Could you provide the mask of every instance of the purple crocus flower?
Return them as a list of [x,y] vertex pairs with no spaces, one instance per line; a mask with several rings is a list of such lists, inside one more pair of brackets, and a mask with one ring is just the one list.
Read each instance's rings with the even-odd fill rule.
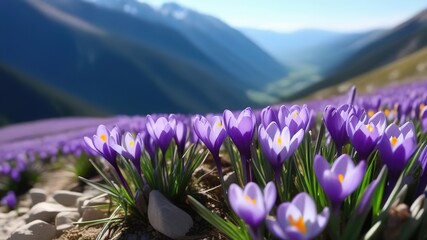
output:
[[242,155],[243,154],[246,158],[250,158],[250,147],[252,143],[253,139],[255,126],[256,122],[256,118],[251,108],[246,108],[241,112],[237,118],[234,115],[231,111],[225,110],[223,114],[223,118],[227,133]]
[[260,121],[263,126],[266,127],[272,122],[278,122],[277,115],[276,111],[270,106],[267,106],[267,107],[261,110],[260,119],[261,117]]
[[153,139],[150,135],[146,129],[144,129],[141,133],[141,137],[143,141],[143,145],[151,160],[152,160],[153,162],[156,157],[156,147],[155,143]]
[[423,108],[420,113],[420,118],[422,130],[423,133],[426,133],[427,131],[427,107],[423,107]]
[[290,134],[293,135],[301,129],[305,131],[309,129],[311,117],[310,112],[306,105],[304,105],[301,107],[298,105],[294,105],[289,108],[288,108],[284,105],[282,105],[279,110],[278,115],[278,121],[281,128],[285,126],[289,127]]
[[314,159],[314,168],[316,176],[320,184],[325,192],[328,196],[331,201],[332,205],[336,208],[338,208],[343,200],[354,191],[355,191],[363,179],[366,169],[366,164],[363,159],[356,167],[351,158],[348,155],[344,154],[337,158],[331,167],[327,161],[320,155],[316,155]]
[[173,118],[169,118],[169,120],[164,117],[160,117],[156,120],[154,120],[152,116],[148,115],[147,116],[147,120],[146,125],[147,131],[156,144],[161,150],[164,154],[168,148],[175,134],[172,121],[173,121]]
[[356,149],[361,159],[366,159],[372,152],[385,131],[386,123],[386,119],[384,113],[380,112],[376,112],[369,120],[363,120],[355,115],[351,115],[347,123],[347,131],[350,141],[355,149]]
[[130,132],[126,132],[124,136],[123,142],[122,145],[120,145],[112,143],[111,146],[117,153],[121,155],[125,158],[131,160],[135,167],[138,171],[139,174],[141,174],[140,159],[143,152],[143,142],[140,132],[135,138]]
[[271,210],[275,203],[277,195],[275,186],[273,182],[269,182],[266,186],[263,193],[257,184],[253,182],[249,182],[244,189],[240,188],[237,184],[231,184],[228,194],[228,198],[231,206],[235,213],[248,225],[249,225],[255,236],[259,226],[264,220],[267,215]]
[[272,166],[275,173],[276,181],[279,181],[280,175],[284,161],[290,157],[295,151],[298,147],[302,141],[304,136],[304,131],[305,130],[301,129],[293,135],[290,132],[288,127],[286,125],[283,129],[279,129],[279,128],[276,122],[272,122],[265,128],[261,124],[259,127],[259,140],[261,148],[265,156]]
[[113,167],[117,168],[116,158],[117,154],[111,146],[112,144],[116,144],[116,145],[121,143],[121,134],[120,130],[116,125],[110,132],[105,125],[99,125],[95,134],[91,140],[89,137],[84,137],[84,141],[89,148],[97,153],[106,159]]
[[171,125],[174,131],[174,139],[178,149],[178,156],[182,156],[184,152],[188,134],[187,125],[184,121],[184,119],[180,118],[177,116],[173,114],[172,113],[169,117]]
[[10,191],[2,198],[1,203],[1,204],[6,206],[10,209],[14,209],[16,207],[17,203],[17,199],[15,193],[12,191]]
[[116,161],[117,153],[112,147],[112,145],[116,145],[121,144],[121,132],[117,125],[110,131],[103,125],[99,125],[97,129],[96,135],[94,135],[92,139],[84,136],[84,140],[87,146],[99,154],[103,157],[111,164],[118,175],[124,187],[125,187],[129,194],[131,194],[131,191],[123,175],[120,170],[118,165]]
[[246,108],[241,112],[237,118],[234,115],[231,111],[227,110],[224,111],[223,116],[224,124],[227,132],[233,142],[236,146],[240,153],[245,176],[247,182],[251,181],[252,177],[251,176],[250,164],[251,152],[251,147],[254,135],[254,131],[256,123],[256,117],[251,108]]
[[193,125],[194,131],[198,137],[205,145],[209,150],[214,158],[218,171],[220,175],[220,179],[222,179],[222,166],[220,160],[219,154],[220,148],[225,139],[227,134],[222,122],[222,118],[218,116],[212,116],[209,120],[202,116],[197,116],[194,120]]
[[283,203],[278,207],[276,219],[271,218],[267,218],[266,223],[269,230],[274,236],[280,239],[304,240],[313,238],[323,231],[327,225],[329,218],[329,208],[324,208],[322,212],[318,215],[315,203],[307,193],[303,192],[295,196],[292,202]]
[[387,166],[390,175],[392,179],[397,179],[405,167],[409,159],[415,151],[417,146],[417,143],[414,126],[411,122],[408,122],[399,128],[396,124],[393,123],[388,126],[383,136],[379,142],[378,145],[379,154],[383,164]]
[[427,170],[426,172],[427,164],[427,147],[424,147],[420,154],[418,158],[418,163],[420,166],[421,167],[421,171],[419,179],[418,188],[416,196],[418,196],[423,193],[425,192],[427,185]]
[[337,108],[330,105],[326,107],[324,112],[323,119],[325,125],[331,137],[335,144],[338,154],[341,154],[342,147],[346,144],[348,140],[348,136],[346,130],[346,124],[349,116],[352,111],[352,107],[348,104],[344,104]]

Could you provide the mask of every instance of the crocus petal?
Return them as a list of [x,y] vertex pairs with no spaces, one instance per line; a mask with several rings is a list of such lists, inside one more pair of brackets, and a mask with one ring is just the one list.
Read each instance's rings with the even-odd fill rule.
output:
[[273,182],[270,182],[265,186],[264,191],[264,196],[265,208],[267,213],[270,212],[276,202],[277,194],[276,188]]
[[278,220],[270,219],[272,218],[267,218],[266,220],[266,224],[269,230],[273,235],[279,239],[283,240],[287,238],[282,228],[277,221]]
[[308,221],[313,222],[315,221],[317,215],[317,211],[316,206],[313,200],[307,193],[303,192],[296,195],[292,201],[292,202],[296,207],[302,210],[302,214],[304,221]]

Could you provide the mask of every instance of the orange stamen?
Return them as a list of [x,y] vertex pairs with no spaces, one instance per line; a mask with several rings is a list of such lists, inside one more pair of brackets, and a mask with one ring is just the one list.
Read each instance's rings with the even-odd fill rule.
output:
[[385,109],[384,112],[384,113],[387,118],[390,113],[390,110],[389,109]]
[[300,216],[296,222],[291,215],[290,217],[289,215],[289,221],[291,225],[298,229],[298,231],[304,234],[308,231],[307,230],[304,222],[302,216]]
[[390,141],[393,147],[395,147],[396,143],[397,145],[398,139],[394,136],[390,138]]
[[344,176],[341,174],[339,174],[338,177],[339,182],[342,184],[344,180]]
[[369,132],[372,132],[373,130],[373,128],[369,122],[366,126]]
[[256,199],[253,199],[247,195],[246,195],[244,199],[248,202],[253,203],[251,204],[256,205]]
[[103,133],[100,137],[102,141],[106,142],[107,140],[107,136],[104,134]]

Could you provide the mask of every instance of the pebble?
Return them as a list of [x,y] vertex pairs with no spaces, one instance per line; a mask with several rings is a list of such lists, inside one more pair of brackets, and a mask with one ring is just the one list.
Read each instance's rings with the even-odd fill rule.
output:
[[174,239],[184,237],[185,235],[193,225],[193,221],[190,215],[185,212],[171,203],[167,198],[162,195],[159,191],[154,190],[149,194],[148,214],[148,218],[150,223],[154,229],[167,236]]
[[83,196],[83,194],[81,193],[71,191],[63,190],[57,190],[53,195],[53,199],[58,203],[64,206],[71,207],[75,207],[77,202],[77,199]]
[[62,212],[58,213],[55,219],[55,224],[57,232],[58,231],[62,231],[70,229],[74,226],[73,223],[78,221],[77,220],[80,218],[80,214],[77,212]]
[[95,207],[87,207],[89,208],[85,208],[83,213],[81,221],[88,221],[100,219],[108,217],[107,216],[107,214],[103,211]]
[[31,188],[29,192],[31,201],[33,206],[41,202],[42,202],[46,201],[47,197],[47,192],[45,190],[38,188]]
[[56,216],[59,212],[68,212],[77,211],[77,209],[75,208],[68,208],[63,206],[59,204],[53,203],[43,202],[37,204],[31,208],[29,212],[29,216],[27,220],[27,223],[38,219],[47,222],[53,222]]
[[56,233],[56,230],[54,226],[48,223],[41,220],[35,220],[25,225],[20,227],[14,231],[8,239],[11,240],[50,240],[54,238]]
[[103,197],[101,198],[95,198],[83,196],[77,199],[77,206],[78,212],[82,215],[84,214],[85,208],[93,206],[101,205],[106,204],[108,203],[107,199]]

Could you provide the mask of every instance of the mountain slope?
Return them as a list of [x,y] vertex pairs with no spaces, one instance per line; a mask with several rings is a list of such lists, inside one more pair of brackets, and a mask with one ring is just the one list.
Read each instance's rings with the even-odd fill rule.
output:
[[222,69],[226,69],[239,83],[247,84],[256,89],[263,88],[266,84],[277,80],[286,75],[287,71],[284,67],[245,36],[238,31],[232,28],[217,18],[197,12],[174,3],[168,3],[164,4],[158,9],[154,9],[150,5],[134,0],[119,0],[115,1],[101,0],[91,0],[89,1],[108,8],[113,9],[119,12],[124,12],[141,20],[147,21],[172,28],[180,33],[184,36],[216,65]]
[[[79,16],[75,16],[49,4],[50,1],[28,0],[30,1],[4,1],[0,4],[0,59],[4,63],[94,104],[105,106],[106,110],[117,113],[140,114],[155,112],[198,112],[221,111],[225,108],[240,108],[247,105],[253,105],[246,96],[245,91],[249,87],[237,82],[225,73],[216,75],[205,65],[210,65],[209,59],[205,58],[178,33],[166,28],[170,39],[181,39],[182,45],[186,44],[186,50],[193,52],[183,56],[177,52],[141,42],[130,40],[104,29],[101,24],[96,25]],[[196,54],[203,64],[197,65],[193,60]],[[75,8],[75,1],[61,1]],[[104,12],[109,10],[98,7],[96,11]],[[93,17],[102,15],[98,12],[93,12]],[[156,30],[156,25],[147,29]],[[123,14],[119,17],[130,17]]]
[[0,74],[1,86],[4,91],[0,95],[0,126],[9,123],[21,122],[44,118],[49,118],[82,115],[88,116],[99,115],[105,115],[101,111],[78,100],[66,94],[29,78],[13,70],[0,65]]
[[344,60],[341,64],[336,66],[335,71],[331,71],[324,79],[299,92],[294,95],[295,98],[307,95],[319,89],[331,86],[390,63],[409,55],[427,46],[427,9],[426,9],[407,21],[384,33],[374,41],[368,44]]
[[325,88],[307,96],[303,101],[326,98],[332,96],[346,93],[353,85],[356,86],[358,94],[362,94],[369,93],[390,84],[398,84],[402,82],[409,81],[424,80],[427,75],[427,46],[415,52],[402,58],[366,73],[359,75],[345,82]]

